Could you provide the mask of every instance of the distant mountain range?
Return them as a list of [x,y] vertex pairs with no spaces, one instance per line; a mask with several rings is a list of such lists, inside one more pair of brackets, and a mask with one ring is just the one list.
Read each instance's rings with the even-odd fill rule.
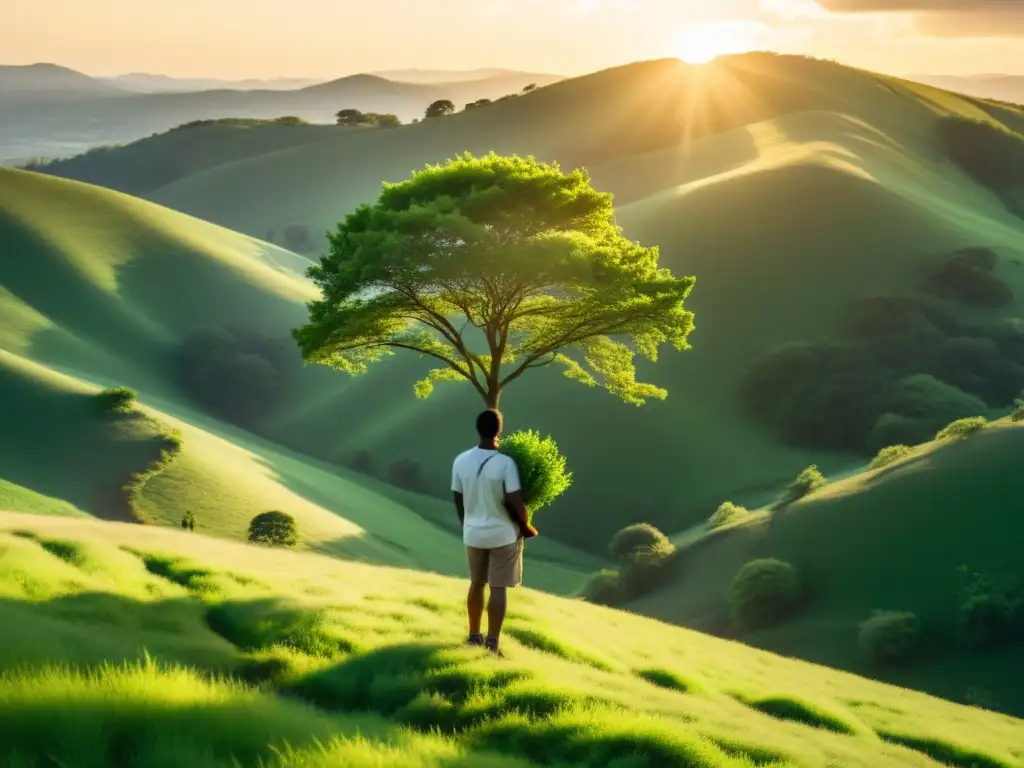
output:
[[[324,83],[323,78],[271,78],[263,79],[253,78],[238,80],[211,78],[181,78],[149,73],[132,73],[101,79],[104,82],[121,89],[138,93],[187,92],[210,90],[296,90]],[[422,84],[476,81],[528,74],[520,71],[498,68],[483,68],[470,70],[402,69],[378,71],[368,73],[393,81]],[[537,74],[538,78],[550,77],[549,75]]]
[[86,95],[90,96],[105,95],[117,95],[123,91],[114,85],[62,66],[46,63],[40,63],[29,65],[0,65],[0,97],[18,97],[26,100],[43,98],[50,99],[62,96]]
[[294,90],[320,83],[322,79],[310,78],[283,78],[234,80],[211,78],[178,78],[160,74],[140,73],[131,73],[102,79],[102,81],[121,89],[137,93],[181,92],[213,90]]
[[910,75],[909,79],[945,89],[979,97],[999,100],[1024,105],[1024,74],[1003,74],[995,73],[963,76],[943,75]]
[[[230,82],[215,80],[184,81],[157,75],[129,75],[113,80],[103,80],[52,64],[0,67],[0,165],[19,164],[36,157],[68,157],[100,145],[125,143],[193,121],[230,117],[270,119],[285,116],[296,116],[314,123],[333,123],[335,113],[344,108],[395,114],[406,121],[422,116],[426,107],[437,99],[450,99],[458,106],[483,98],[495,99],[520,92],[529,84],[546,85],[562,80],[560,76],[499,70],[449,71],[394,71],[387,78],[377,74],[361,74],[309,85],[307,80],[283,80]],[[188,90],[187,83],[221,86],[202,90]],[[266,86],[248,90],[243,83]],[[399,80],[401,75],[415,78],[415,82]]]

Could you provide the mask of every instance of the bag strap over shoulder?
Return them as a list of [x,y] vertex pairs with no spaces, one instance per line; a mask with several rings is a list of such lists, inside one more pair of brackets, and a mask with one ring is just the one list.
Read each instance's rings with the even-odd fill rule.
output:
[[494,457],[498,455],[498,451],[489,456],[480,464],[476,473],[476,477],[479,478],[484,468]]

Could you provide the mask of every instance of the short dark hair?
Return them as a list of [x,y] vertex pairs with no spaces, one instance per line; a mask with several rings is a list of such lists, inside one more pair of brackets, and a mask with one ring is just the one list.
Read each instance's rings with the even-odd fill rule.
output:
[[492,439],[497,437],[501,432],[503,424],[503,418],[501,412],[495,409],[488,409],[479,414],[476,420],[476,428],[479,435],[482,439]]

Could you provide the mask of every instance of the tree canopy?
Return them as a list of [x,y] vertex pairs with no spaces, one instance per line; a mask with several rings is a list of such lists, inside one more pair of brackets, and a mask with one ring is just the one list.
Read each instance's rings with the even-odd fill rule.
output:
[[402,124],[401,119],[396,115],[388,113],[384,114],[369,112],[365,113],[359,110],[350,108],[341,110],[336,113],[336,120],[338,125],[347,126],[374,126],[382,128],[396,127]]
[[309,323],[293,332],[306,360],[357,374],[398,348],[420,353],[441,363],[414,387],[418,397],[428,397],[436,382],[468,380],[490,407],[497,407],[502,390],[531,369],[559,365],[568,378],[588,386],[600,386],[634,405],[666,396],[665,390],[636,380],[635,353],[654,361],[664,343],[685,351],[694,316],[683,307],[695,278],[677,278],[658,264],[659,251],[627,240],[615,222],[611,195],[594,191],[585,171],[566,172],[532,158],[489,156],[478,158],[466,154],[441,165],[426,167],[402,183],[386,184],[378,202],[354,210],[329,236],[330,252],[308,271],[323,295],[309,306]]
[[424,115],[428,118],[444,117],[453,114],[456,109],[455,105],[451,100],[445,99],[435,101],[429,105]]

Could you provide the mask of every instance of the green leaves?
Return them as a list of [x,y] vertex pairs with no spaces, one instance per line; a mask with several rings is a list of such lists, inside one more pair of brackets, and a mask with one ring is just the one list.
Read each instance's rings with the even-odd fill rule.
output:
[[406,182],[385,185],[378,203],[357,208],[329,237],[330,251],[309,273],[322,292],[322,300],[311,303],[309,323],[294,333],[306,359],[357,374],[394,349],[406,349],[434,358],[443,365],[416,386],[417,396],[429,396],[435,382],[465,378],[489,404],[496,404],[502,388],[529,370],[559,363],[569,378],[590,386],[601,386],[626,401],[637,404],[666,396],[663,389],[635,381],[634,354],[655,360],[663,343],[684,351],[694,320],[682,305],[695,280],[676,277],[658,266],[658,251],[626,240],[614,219],[611,196],[593,190],[585,171],[564,172],[531,158],[488,156],[480,159],[467,154],[442,165],[425,167]]

